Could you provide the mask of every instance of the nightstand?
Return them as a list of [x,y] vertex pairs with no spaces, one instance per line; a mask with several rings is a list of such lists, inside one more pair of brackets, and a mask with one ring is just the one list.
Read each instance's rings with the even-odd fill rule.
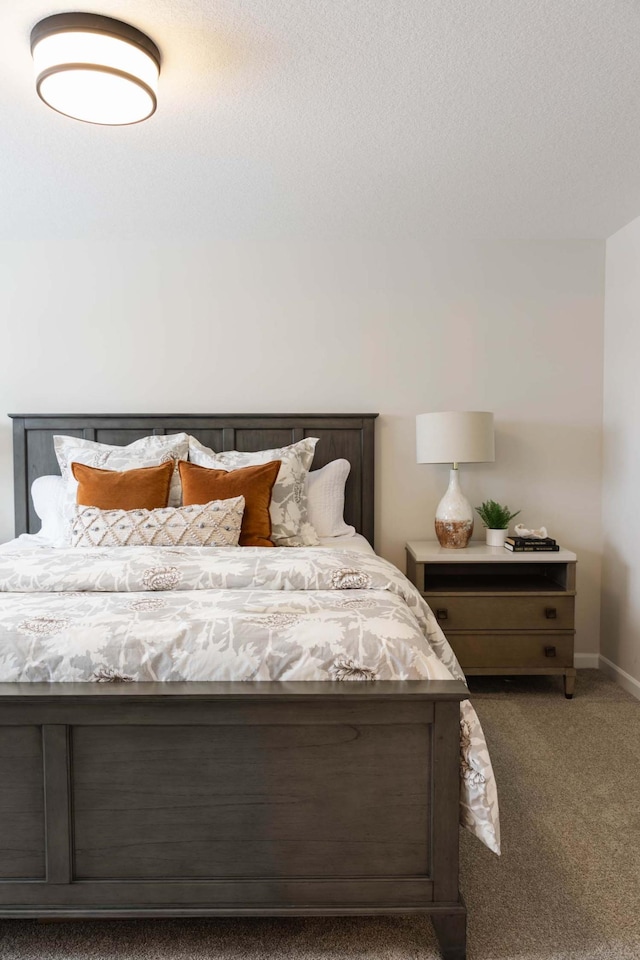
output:
[[407,575],[421,593],[437,618],[465,673],[469,675],[511,675],[552,674],[563,675],[565,696],[570,699],[574,692],[576,672],[574,666],[576,555],[569,551],[512,553],[501,547],[473,544],[463,549],[444,549],[435,541],[413,541],[406,544]]

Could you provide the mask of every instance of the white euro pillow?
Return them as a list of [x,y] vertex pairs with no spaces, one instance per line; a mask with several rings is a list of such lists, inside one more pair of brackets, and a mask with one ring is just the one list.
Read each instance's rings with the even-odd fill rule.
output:
[[54,448],[63,478],[67,485],[67,495],[73,507],[75,503],[78,483],[72,475],[71,464],[77,462],[90,466],[108,470],[121,471],[149,466],[157,466],[170,460],[174,460],[174,471],[171,483],[168,506],[179,506],[181,502],[181,488],[179,471],[177,467],[178,460],[187,460],[189,445],[189,439],[186,433],[166,435],[148,435],[124,446],[118,445],[110,445],[71,436],[57,435],[53,436]]
[[281,464],[271,495],[270,512],[272,527],[271,539],[276,546],[286,547],[315,546],[319,544],[318,536],[308,516],[306,489],[306,478],[312,462],[318,438],[309,437],[286,446],[253,452],[237,451],[225,451],[218,453],[205,446],[192,435],[189,439],[189,460],[201,466],[229,471],[248,466],[279,460]]
[[127,445],[112,445],[71,436],[57,435],[53,436],[54,448],[65,485],[65,544],[69,545],[77,495],[78,483],[72,473],[71,464],[75,462],[107,470],[122,471],[161,464],[173,459],[174,469],[170,487],[168,506],[177,507],[181,502],[181,488],[178,461],[188,459],[189,439],[186,433],[177,434],[145,436]]
[[352,465],[345,459],[337,459],[312,472],[307,474],[307,504],[309,519],[320,538],[353,536],[356,532],[354,527],[344,522],[345,485]]

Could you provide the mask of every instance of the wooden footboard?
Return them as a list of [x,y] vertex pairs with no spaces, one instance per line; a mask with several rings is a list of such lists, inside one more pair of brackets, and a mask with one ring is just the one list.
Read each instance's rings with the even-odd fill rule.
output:
[[0,917],[96,917],[430,913],[446,960],[462,960],[465,955],[465,910],[458,891],[459,705],[468,691],[457,681],[378,681],[374,683],[283,682],[235,683],[0,684]]

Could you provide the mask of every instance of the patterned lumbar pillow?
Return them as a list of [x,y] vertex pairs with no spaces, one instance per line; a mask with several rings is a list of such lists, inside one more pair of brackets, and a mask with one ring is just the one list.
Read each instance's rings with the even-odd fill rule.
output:
[[201,466],[229,471],[248,466],[278,460],[282,462],[271,494],[270,513],[272,524],[271,539],[276,546],[314,546],[319,544],[318,536],[308,516],[306,484],[307,475],[312,463],[318,438],[307,438],[287,446],[254,452],[228,451],[217,453],[205,446],[194,437],[189,437],[189,460]]
[[213,501],[205,504],[174,508],[122,510],[102,510],[98,508],[77,505],[71,531],[71,546],[77,547],[158,546],[213,546],[222,547],[238,545],[245,502],[243,496],[230,499]]

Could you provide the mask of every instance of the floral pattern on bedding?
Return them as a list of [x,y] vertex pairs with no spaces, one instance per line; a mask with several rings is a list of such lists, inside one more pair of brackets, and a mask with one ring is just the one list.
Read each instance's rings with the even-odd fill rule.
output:
[[[432,613],[415,587],[392,565],[376,555],[327,549],[193,548],[133,547],[77,550],[39,548],[0,553],[0,682],[260,680],[332,680],[362,682],[384,679],[465,679],[453,652]],[[500,847],[497,791],[485,739],[475,711],[468,700],[461,703],[461,822],[497,853]]]

